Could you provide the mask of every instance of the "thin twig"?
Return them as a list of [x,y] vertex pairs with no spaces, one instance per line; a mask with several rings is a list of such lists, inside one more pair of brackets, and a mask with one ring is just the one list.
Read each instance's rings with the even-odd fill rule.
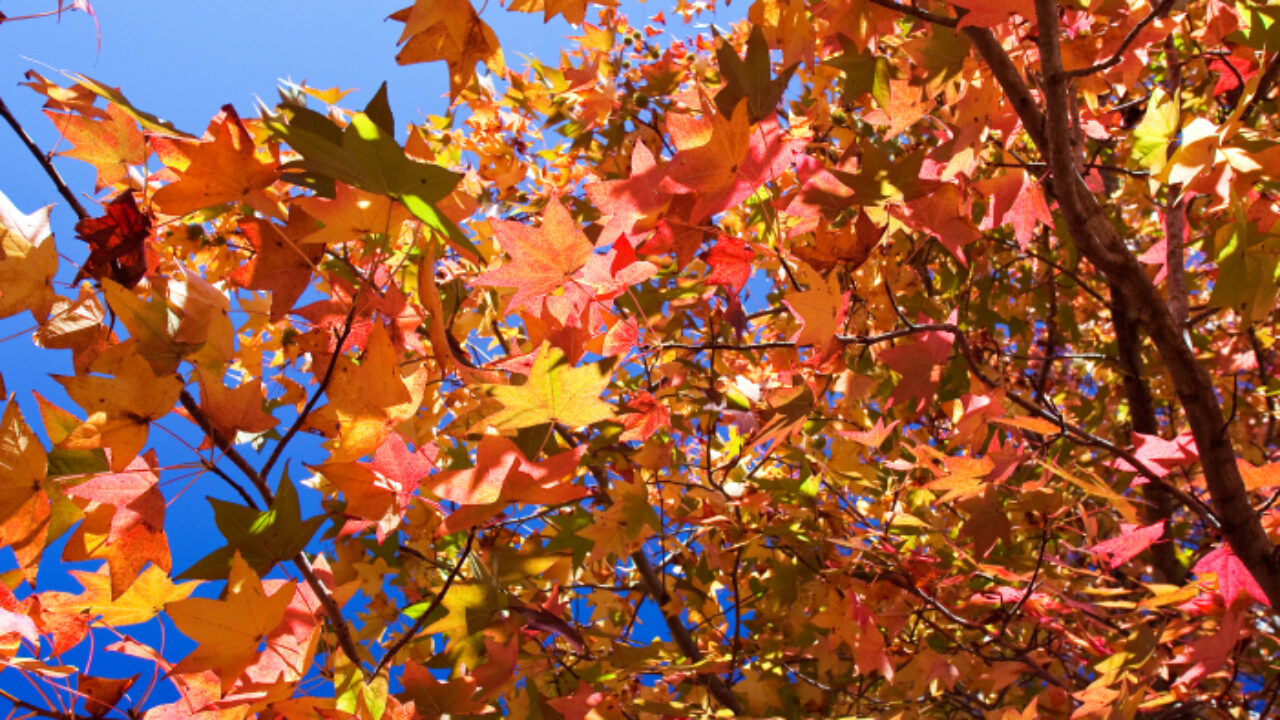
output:
[[934,13],[912,6],[899,3],[892,0],[868,0],[875,5],[897,11],[909,16],[934,24],[952,28],[956,27],[959,21],[958,19]]
[[323,376],[316,390],[309,399],[306,405],[278,443],[261,470],[261,475],[266,478],[285,448],[306,421],[320,399],[325,393],[331,380],[338,361],[342,354],[344,344],[352,329],[353,320],[358,307],[359,291],[352,297],[351,305],[338,338],[336,346]]
[[424,627],[429,617],[443,602],[447,593],[469,555],[477,532],[473,528],[469,531],[466,543],[440,589],[427,607],[417,619],[411,628],[402,635],[389,649],[377,665],[374,671],[375,677],[383,671],[398,652],[406,646]]
[[1130,47],[1140,33],[1154,20],[1167,14],[1174,4],[1175,0],[1162,0],[1162,2],[1132,28],[1122,41],[1118,49],[1106,60],[1088,67],[1064,72],[1064,75],[1068,78],[1082,77],[1106,70],[1120,63]]

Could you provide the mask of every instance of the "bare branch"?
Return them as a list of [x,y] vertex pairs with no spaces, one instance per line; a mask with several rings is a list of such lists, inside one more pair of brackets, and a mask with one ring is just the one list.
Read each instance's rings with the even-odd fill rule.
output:
[[56,187],[58,191],[67,201],[80,220],[87,219],[91,216],[67,185],[46,154],[41,151],[6,105],[0,98],[0,113],[39,163]]
[[1087,67],[1065,72],[1068,78],[1082,77],[1106,70],[1120,63],[1130,47],[1140,33],[1155,20],[1167,14],[1173,7],[1175,0],[1164,0],[1149,13],[1145,16],[1131,29],[1112,56],[1104,61]]
[[375,676],[381,673],[394,658],[397,653],[413,640],[426,624],[428,618],[443,602],[448,591],[460,572],[463,565],[469,557],[477,531],[473,528],[469,531],[467,540],[455,563],[449,572],[441,588],[435,595],[431,602],[414,623],[387,651],[377,665],[374,671]]

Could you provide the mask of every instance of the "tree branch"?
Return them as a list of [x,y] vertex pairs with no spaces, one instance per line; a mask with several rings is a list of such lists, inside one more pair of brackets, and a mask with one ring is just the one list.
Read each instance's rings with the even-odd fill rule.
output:
[[67,201],[80,220],[88,219],[90,215],[78,199],[66,184],[60,174],[53,165],[51,159],[41,151],[6,105],[0,98],[0,113],[39,163],[58,191]]
[[1237,465],[1237,458],[1210,375],[1197,360],[1161,296],[1077,172],[1070,148],[1071,129],[1068,78],[1062,68],[1056,0],[1036,0],[1039,50],[1045,78],[1046,144],[1039,147],[1049,161],[1055,194],[1059,200],[1068,234],[1083,255],[1121,289],[1125,300],[1143,324],[1159,352],[1183,408],[1197,445],[1215,513],[1231,549],[1256,579],[1274,608],[1280,608],[1280,559],[1252,507]]
[[463,565],[470,554],[477,531],[473,528],[469,531],[467,540],[455,563],[450,570],[442,586],[426,609],[419,616],[415,622],[386,652],[375,668],[374,676],[380,674],[390,663],[396,654],[407,645],[424,627],[428,617],[442,604],[448,591],[458,575]]
[[[1112,56],[1104,61],[1087,67],[1065,72],[1065,76],[1069,78],[1082,77],[1106,70],[1120,63],[1130,47],[1140,33],[1156,19],[1165,15],[1172,9],[1175,0],[1164,0],[1149,13],[1142,18],[1128,33]],[[1056,21],[1053,27],[1057,27]]]
[[[696,663],[702,659],[703,655],[687,628],[682,623],[677,615],[669,611],[666,607],[672,600],[652,564],[642,550],[637,550],[630,555],[640,574],[645,591],[658,607],[664,621],[677,645],[690,661]],[[719,703],[736,715],[744,715],[744,709],[735,694],[719,675],[712,673],[703,673],[699,675],[704,679],[710,693]]]
[[885,8],[897,11],[905,15],[919,19],[937,25],[954,28],[959,23],[958,19],[930,12],[911,5],[906,5],[890,0],[868,0],[873,4]]

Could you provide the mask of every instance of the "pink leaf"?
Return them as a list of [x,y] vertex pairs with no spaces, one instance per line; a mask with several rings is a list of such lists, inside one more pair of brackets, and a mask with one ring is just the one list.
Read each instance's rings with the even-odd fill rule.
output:
[[1148,526],[1140,526],[1128,524],[1121,524],[1122,533],[1116,537],[1100,543],[1090,548],[1090,552],[1099,557],[1108,568],[1113,570],[1123,565],[1147,549],[1162,537],[1164,529],[1162,521]]

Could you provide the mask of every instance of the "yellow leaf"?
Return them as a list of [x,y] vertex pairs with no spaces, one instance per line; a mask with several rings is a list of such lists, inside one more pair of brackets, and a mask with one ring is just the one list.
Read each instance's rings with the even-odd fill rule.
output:
[[544,344],[533,363],[525,384],[491,386],[490,395],[502,405],[503,409],[487,418],[486,422],[496,428],[506,430],[530,427],[544,423],[559,422],[576,429],[614,417],[614,407],[599,398],[609,382],[609,375],[601,372],[597,365],[573,368],[560,349]]

